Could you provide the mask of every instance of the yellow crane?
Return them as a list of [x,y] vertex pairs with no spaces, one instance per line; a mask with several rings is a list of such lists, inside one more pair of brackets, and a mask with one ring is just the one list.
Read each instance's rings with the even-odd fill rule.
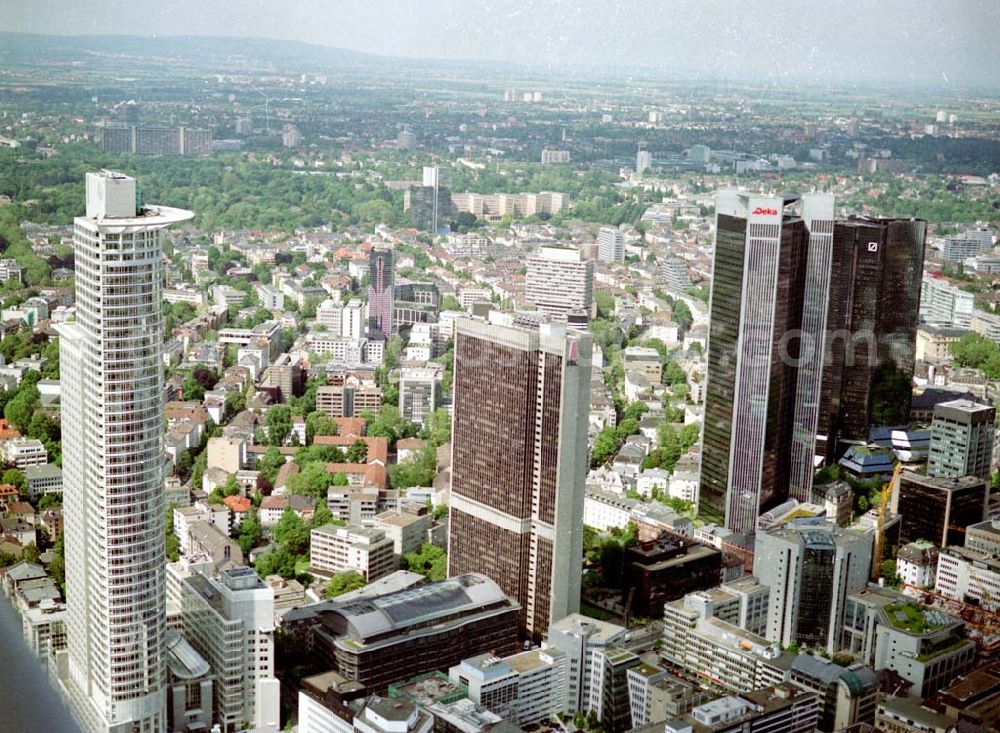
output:
[[903,466],[902,462],[897,462],[890,480],[882,488],[879,506],[877,512],[877,521],[875,543],[875,550],[873,556],[872,579],[877,581],[881,574],[881,565],[884,548],[884,532],[886,508],[891,497],[894,487],[898,481]]

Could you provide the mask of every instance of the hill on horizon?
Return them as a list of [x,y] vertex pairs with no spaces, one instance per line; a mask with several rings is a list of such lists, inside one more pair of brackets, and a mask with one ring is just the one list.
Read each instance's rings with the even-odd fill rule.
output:
[[319,73],[333,68],[374,69],[396,67],[404,64],[412,68],[455,68],[473,66],[512,68],[514,64],[488,61],[403,58],[377,55],[348,49],[298,41],[253,37],[181,35],[174,36],[94,35],[49,35],[0,31],[0,66],[6,59],[26,63],[46,61],[71,62],[97,56],[106,60],[115,56],[154,58],[170,57],[194,62],[199,65],[224,62],[223,70],[233,74],[235,65],[244,65],[247,71],[260,66],[273,67],[277,70]]

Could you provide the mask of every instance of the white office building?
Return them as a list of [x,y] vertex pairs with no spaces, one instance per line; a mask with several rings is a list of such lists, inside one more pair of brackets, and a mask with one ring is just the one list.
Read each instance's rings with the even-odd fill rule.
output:
[[570,162],[570,151],[566,150],[544,148],[541,153],[541,164],[564,164]]
[[599,654],[626,641],[628,633],[625,628],[611,623],[590,618],[574,613],[549,626],[546,647],[564,653],[566,661],[565,708],[566,712],[588,711],[591,700],[600,697],[603,681]]
[[974,295],[951,284],[943,278],[925,274],[921,283],[920,316],[922,321],[933,325],[967,329],[971,328],[974,305]]
[[[748,631],[718,615],[723,609],[704,600],[712,600],[707,594],[698,593],[664,605],[664,633],[661,654],[662,658],[685,669],[717,686],[733,692],[747,692],[764,686],[777,684],[786,680],[793,655],[789,652],[782,652],[778,644]],[[726,598],[722,603],[730,610],[738,610],[739,605]]]
[[973,601],[989,611],[1000,611],[1000,556],[991,555],[964,547],[948,547],[940,550],[935,580],[935,593],[963,602]]
[[354,525],[343,527],[328,524],[311,530],[310,549],[311,569],[318,574],[331,575],[346,571],[355,571],[364,576],[368,583],[395,571],[394,543],[382,530]]
[[863,591],[848,595],[841,649],[875,670],[892,670],[912,684],[909,694],[917,699],[928,697],[974,667],[976,658],[976,643],[966,638],[964,623],[940,610],[923,608],[898,592],[872,585]]
[[351,300],[343,307],[341,319],[340,335],[352,339],[362,339],[366,334],[366,326],[368,318],[366,305],[359,299],[356,298]]
[[449,677],[457,683],[467,688],[469,699],[503,718],[513,719],[515,715],[518,683],[517,674],[511,666],[501,658],[488,654],[483,654],[462,661],[449,669]]
[[625,528],[632,519],[632,510],[641,502],[609,491],[589,487],[585,492],[583,521],[584,525],[605,533],[613,528]]
[[492,301],[492,292],[489,288],[468,286],[459,289],[456,296],[460,304],[463,308],[467,309],[476,303],[488,303]]
[[262,581],[252,568],[236,567],[225,570],[215,579],[177,563],[170,566],[172,593],[176,591],[180,622],[185,637],[191,645],[209,664],[214,680],[216,722],[224,733],[242,731],[247,721],[264,733],[279,730],[279,683],[274,674],[274,590]]
[[660,264],[657,271],[657,280],[661,286],[679,293],[684,293],[692,287],[688,262],[679,257],[674,256],[664,259]]
[[668,493],[671,498],[677,498],[686,501],[697,502],[698,496],[699,476],[697,472],[680,470],[673,473],[670,477],[668,488]]
[[975,229],[971,229],[959,235],[946,237],[943,247],[942,256],[945,260],[961,262],[990,252],[993,247],[992,231],[985,227],[980,227]]
[[329,355],[331,363],[352,367],[359,367],[363,365],[380,365],[384,356],[384,341],[363,338],[357,339],[339,336],[334,336],[324,332],[317,332],[313,331],[306,334],[305,341],[306,348],[312,353]]
[[270,285],[262,284],[257,287],[257,294],[261,307],[271,311],[284,309],[284,293],[280,290]]
[[53,493],[61,494],[63,485],[62,469],[54,464],[44,464],[28,467],[23,471],[29,496],[32,501],[38,501],[43,495]]
[[969,549],[987,554],[1000,556],[1000,518],[992,518],[981,522],[969,525],[966,529],[966,534],[964,546]]
[[735,696],[729,696],[713,700],[692,709],[690,713],[679,719],[668,720],[664,725],[664,733],[690,733],[697,732],[726,733],[811,733],[817,730],[816,726],[820,715],[820,700],[816,694],[790,683],[781,683]]
[[354,733],[432,733],[436,717],[421,706],[412,702],[374,696],[369,698],[365,707],[353,720]]
[[831,522],[818,524],[810,520],[797,520],[757,533],[754,557],[754,575],[771,589],[768,620],[765,636],[768,640],[787,646],[793,643],[824,647],[830,653],[836,652],[843,621],[845,595],[866,588],[871,569],[874,539],[873,533],[838,527]]
[[651,724],[652,688],[656,683],[668,678],[668,672],[661,667],[643,662],[626,671],[632,724],[636,728]]
[[506,663],[516,671],[518,684],[515,716],[518,723],[522,728],[527,729],[540,724],[565,710],[566,670],[566,656],[557,649],[535,649],[505,658]]
[[976,333],[994,342],[1000,343],[1000,316],[980,310],[974,310],[971,320],[971,330]]
[[332,670],[327,672],[303,679],[298,694],[298,733],[354,733],[353,718],[363,710],[366,699],[364,686]]
[[0,259],[0,281],[5,283],[11,280],[17,280],[19,283],[23,281],[22,274],[22,269],[15,259]]
[[53,670],[83,731],[133,731],[155,733],[166,730],[164,523],[163,427],[164,423],[162,353],[164,339],[162,310],[163,266],[162,230],[194,217],[188,210],[142,205],[135,178],[106,171],[86,174],[86,215],[74,220],[77,322],[58,324],[63,390],[62,407],[68,650],[57,656]]
[[566,703],[566,656],[556,648],[530,650],[501,659],[487,654],[464,660],[449,671],[449,677],[467,688],[471,700],[502,717],[512,720],[525,729],[535,726],[564,711]]
[[598,237],[598,259],[603,262],[610,263],[620,263],[624,262],[624,238],[623,234],[619,229],[612,227],[603,227],[599,230]]
[[652,161],[652,156],[650,152],[645,150],[638,150],[636,158],[636,173],[641,174],[650,168]]
[[593,261],[583,261],[579,250],[559,247],[543,247],[540,252],[528,258],[525,286],[525,297],[539,312],[557,319],[565,320],[570,314],[584,314],[589,319],[593,305]]
[[437,383],[441,375],[440,370],[432,367],[422,367],[402,367],[400,371],[399,388],[399,402],[400,416],[405,420],[418,425],[422,425],[425,419],[435,408],[437,397]]
[[38,439],[21,437],[4,441],[0,452],[5,462],[15,465],[17,469],[23,471],[31,467],[42,466],[48,463],[48,454],[43,444]]
[[328,298],[317,305],[316,310],[316,322],[318,326],[323,326],[334,335],[341,335],[344,305],[335,300]]

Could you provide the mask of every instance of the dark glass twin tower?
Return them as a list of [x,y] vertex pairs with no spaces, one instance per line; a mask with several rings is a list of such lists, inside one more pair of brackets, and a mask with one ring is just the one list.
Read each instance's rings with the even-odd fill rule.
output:
[[810,499],[816,456],[835,461],[848,441],[866,438],[870,426],[906,423],[908,417],[926,225],[923,220],[861,219],[834,221],[834,196],[825,194],[770,196],[720,191],[716,204],[717,223],[710,324],[699,516],[739,532],[753,532],[758,515],[790,496],[806,502]]

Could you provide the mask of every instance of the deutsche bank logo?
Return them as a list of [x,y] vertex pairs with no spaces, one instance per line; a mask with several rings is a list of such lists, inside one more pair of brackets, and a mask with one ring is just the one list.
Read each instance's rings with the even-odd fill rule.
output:
[[876,242],[869,242],[868,245],[868,252],[874,253],[878,251],[878,243]]

